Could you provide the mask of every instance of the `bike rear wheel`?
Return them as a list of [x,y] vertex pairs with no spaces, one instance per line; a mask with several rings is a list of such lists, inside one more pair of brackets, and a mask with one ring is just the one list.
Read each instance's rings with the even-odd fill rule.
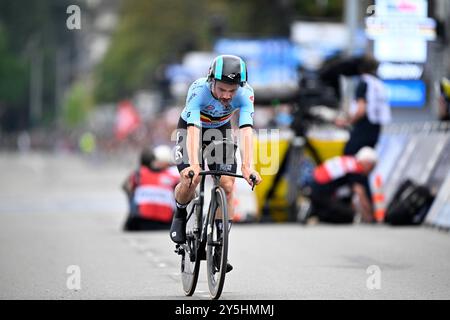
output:
[[[225,279],[227,264],[228,242],[228,218],[227,205],[225,193],[221,187],[217,187],[215,190],[215,197],[210,204],[207,224],[207,246],[206,251],[207,265],[208,283],[210,294],[212,299],[218,299],[222,292]],[[218,230],[216,220],[223,224],[222,231]]]
[[201,258],[200,258],[199,253],[201,249],[200,232],[201,228],[199,222],[199,217],[198,206],[193,200],[187,211],[188,213],[186,225],[186,244],[182,245],[183,248],[183,252],[181,256],[181,273],[183,289],[186,296],[191,296],[195,291],[198,279]]

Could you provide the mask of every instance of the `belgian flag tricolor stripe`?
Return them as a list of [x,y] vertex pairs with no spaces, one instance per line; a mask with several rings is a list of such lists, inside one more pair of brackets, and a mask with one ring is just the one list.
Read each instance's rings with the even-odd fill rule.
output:
[[212,116],[201,112],[201,113],[200,117],[202,122],[211,123],[218,122],[222,122],[228,120],[233,114],[233,112],[227,115],[219,117],[214,117]]

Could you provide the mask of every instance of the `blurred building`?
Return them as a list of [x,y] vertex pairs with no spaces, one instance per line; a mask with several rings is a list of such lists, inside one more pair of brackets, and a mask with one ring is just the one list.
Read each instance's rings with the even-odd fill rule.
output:
[[[83,81],[87,80],[92,73],[96,64],[100,62],[107,50],[113,33],[117,24],[120,0],[79,0],[72,4],[79,5],[81,16],[81,29],[68,30],[64,30],[65,34],[70,34],[70,42],[64,41],[60,41],[56,54],[56,89],[55,98],[57,106],[62,106],[62,102],[65,94],[73,82],[77,80]],[[65,7],[68,7],[71,3],[65,2]],[[66,12],[65,18],[70,17]]]
[[113,33],[116,27],[118,20],[118,13],[120,2],[120,0],[84,0],[86,4],[87,13],[84,17],[82,30],[78,42],[80,49],[77,61],[78,69],[79,73],[89,73],[95,65],[100,62],[107,50]]
[[450,49],[449,44],[449,30],[450,2],[443,0],[375,0],[363,9],[367,36],[371,40],[369,49],[380,62],[379,75],[389,87],[391,104],[396,110],[398,116],[393,118],[425,120],[436,120],[437,99],[435,87],[440,78],[446,74],[450,73],[449,66]]

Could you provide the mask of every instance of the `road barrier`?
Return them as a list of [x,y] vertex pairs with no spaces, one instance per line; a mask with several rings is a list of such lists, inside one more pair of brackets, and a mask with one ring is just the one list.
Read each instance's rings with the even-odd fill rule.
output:
[[437,196],[425,220],[425,222],[427,225],[449,229],[450,227],[450,171],[447,175],[446,179],[437,195]]
[[450,228],[450,125],[437,122],[425,122],[427,123],[395,124],[388,126],[384,129],[377,148],[380,160],[370,179],[372,189],[376,194],[380,186],[378,179],[384,182],[385,200],[389,203],[398,188],[403,181],[410,179],[418,184],[427,186],[436,198],[425,220],[425,224],[443,228]]

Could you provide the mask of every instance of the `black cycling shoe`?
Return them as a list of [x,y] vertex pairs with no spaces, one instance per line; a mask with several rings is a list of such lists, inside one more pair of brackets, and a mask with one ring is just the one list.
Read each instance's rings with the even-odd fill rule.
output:
[[186,210],[184,209],[178,209],[176,213],[173,218],[170,230],[170,237],[172,241],[178,244],[182,244],[186,242]]
[[[216,273],[217,272],[218,272],[220,268],[220,248],[219,250],[215,250],[213,257],[213,265]],[[226,269],[226,273],[227,273],[233,270],[233,266],[229,263],[227,261]]]

